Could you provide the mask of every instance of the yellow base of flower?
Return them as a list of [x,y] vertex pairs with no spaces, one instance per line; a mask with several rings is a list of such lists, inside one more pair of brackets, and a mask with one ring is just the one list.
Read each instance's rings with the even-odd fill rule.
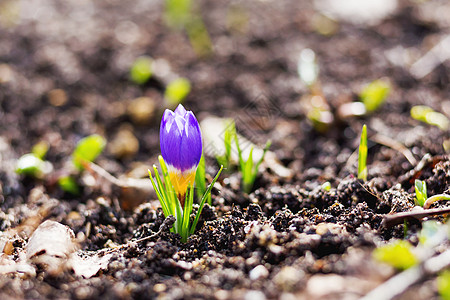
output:
[[188,186],[193,184],[195,180],[195,175],[196,173],[194,169],[193,171],[189,171],[182,173],[169,171],[169,177],[174,189],[178,195],[184,196],[186,193]]

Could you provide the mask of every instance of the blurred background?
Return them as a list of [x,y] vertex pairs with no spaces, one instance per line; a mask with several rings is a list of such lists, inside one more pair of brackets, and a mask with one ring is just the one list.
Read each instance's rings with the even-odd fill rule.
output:
[[[239,119],[241,129],[255,120],[255,126],[246,137],[258,143],[273,139],[273,150],[284,165],[296,171],[329,167],[329,177],[338,174],[356,147],[362,123],[367,123],[370,129],[394,139],[407,146],[419,158],[427,152],[443,153],[442,142],[448,134],[437,127],[423,125],[409,116],[413,105],[424,105],[450,117],[449,59],[450,2],[443,0],[379,0],[363,1],[351,0],[280,1],[264,0],[235,1],[172,0],[100,1],[78,0],[65,1],[47,0],[22,1],[16,0],[0,0],[0,136],[17,158],[29,151],[33,145],[42,141],[50,145],[46,159],[52,162],[56,169],[61,168],[77,142],[83,137],[95,133],[106,137],[107,146],[100,162],[111,173],[120,174],[137,168],[136,161],[146,166],[156,161],[159,150],[159,123],[163,110],[182,103],[202,120],[211,115]],[[342,105],[361,101],[363,87],[379,79],[388,86],[389,94],[381,107],[370,113]],[[325,160],[318,155],[323,150],[329,155]],[[396,166],[399,173],[411,165]],[[382,152],[380,160],[389,160]]]

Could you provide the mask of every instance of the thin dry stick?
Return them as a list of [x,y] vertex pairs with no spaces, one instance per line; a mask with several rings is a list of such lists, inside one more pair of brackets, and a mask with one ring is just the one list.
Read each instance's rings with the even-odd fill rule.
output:
[[426,278],[436,274],[437,273],[450,266],[450,250],[448,250],[439,255],[429,258],[419,265],[402,272],[388,280],[370,292],[364,297],[359,300],[388,300],[393,299],[397,296],[402,294],[411,286],[422,281]]
[[403,223],[405,219],[415,219],[420,220],[424,218],[425,217],[429,217],[429,216],[446,214],[450,213],[450,207],[447,207],[443,208],[430,209],[426,210],[414,211],[403,212],[385,216],[381,224],[385,227],[391,227],[395,225]]
[[404,146],[404,145],[397,141],[387,136],[382,135],[378,133],[370,137],[371,140],[379,144],[386,146],[395,150],[401,153],[409,162],[414,167],[417,163],[417,161],[410,150]]

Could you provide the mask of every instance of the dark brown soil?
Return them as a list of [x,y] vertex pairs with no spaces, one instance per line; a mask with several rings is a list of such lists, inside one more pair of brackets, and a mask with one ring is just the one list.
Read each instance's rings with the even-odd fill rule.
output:
[[[320,35],[313,24],[321,13],[310,1],[196,1],[215,49],[209,56],[199,57],[192,48],[185,33],[169,29],[163,22],[164,3],[160,1],[63,1],[45,0],[22,3],[17,17],[1,7],[15,7],[17,1],[7,0],[0,3],[0,237],[25,224],[31,218],[50,219],[69,226],[80,240],[80,249],[87,251],[109,251],[113,254],[106,267],[90,278],[82,278],[69,269],[55,274],[38,265],[33,276],[18,272],[0,272],[0,299],[7,299],[302,299],[358,299],[393,275],[393,269],[372,259],[372,249],[394,238],[410,240],[415,246],[422,222],[416,220],[391,227],[382,226],[384,215],[413,210],[414,206],[414,179],[427,182],[428,195],[450,192],[450,159],[443,146],[450,138],[449,132],[412,119],[409,111],[413,105],[426,105],[450,117],[450,60],[442,60],[427,76],[413,76],[410,66],[447,35],[450,28],[448,18],[437,13],[450,11],[450,5],[445,0],[399,1],[397,9],[374,24],[357,24],[347,20],[336,20],[336,32],[328,36]],[[77,179],[82,189],[80,197],[62,193],[54,179],[66,172],[71,152],[82,137],[95,133],[106,136],[108,147],[95,162],[114,176],[146,177],[147,168],[156,163],[159,152],[159,122],[164,107],[165,76],[155,76],[142,87],[129,80],[129,67],[141,54],[165,61],[173,73],[189,79],[193,89],[183,104],[201,120],[211,116],[234,118],[241,135],[260,145],[272,139],[271,151],[292,176],[283,178],[268,162],[258,178],[252,193],[246,195],[239,190],[239,175],[234,168],[224,172],[213,191],[212,206],[205,207],[197,230],[186,243],[181,243],[179,236],[161,228],[164,218],[155,196],[147,197],[146,202],[130,211],[123,208],[130,199],[121,199],[119,191],[85,174]],[[317,55],[321,91],[335,117],[334,123],[325,132],[318,132],[308,119],[301,103],[310,92],[297,76],[297,62],[300,51],[310,47]],[[337,110],[344,102],[358,101],[358,93],[365,84],[382,77],[388,77],[392,86],[390,95],[382,107],[370,115],[339,120]],[[54,173],[44,180],[19,176],[14,172],[16,160],[41,140],[51,145],[45,159],[53,163]],[[356,178],[358,137],[364,123],[369,127],[368,182]],[[137,97],[150,97],[156,107],[152,117],[146,124],[137,122],[127,108]],[[400,299],[438,299],[435,274],[422,283],[411,287]],[[138,142],[138,149],[119,156],[113,142],[124,127]],[[14,252],[0,256],[0,267],[6,258],[18,262],[32,231],[17,232],[13,239]],[[376,142],[375,135],[389,138],[405,146],[417,162],[413,166],[399,150]],[[208,171],[212,176],[218,167],[214,157],[207,157]],[[248,22],[230,24],[234,12]],[[332,184],[329,192],[320,187],[326,180]],[[45,214],[41,210],[50,201],[56,201]],[[128,242],[152,235],[150,239],[137,243]],[[68,99],[60,105],[54,95]],[[432,207],[447,207],[448,203],[440,202]],[[444,216],[436,216],[437,221],[444,222]],[[416,167],[427,153],[421,168]]]

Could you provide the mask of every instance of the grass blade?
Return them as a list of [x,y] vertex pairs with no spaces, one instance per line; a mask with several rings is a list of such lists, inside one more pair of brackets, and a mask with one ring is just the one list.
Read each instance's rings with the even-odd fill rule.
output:
[[358,179],[362,179],[363,181],[367,181],[367,164],[366,166],[368,148],[367,145],[367,129],[365,124],[364,123],[362,130],[359,148],[358,159]]
[[196,215],[193,223],[190,229],[190,235],[194,233],[195,230],[200,216],[204,205],[206,201],[206,196],[211,193],[212,188],[215,183],[218,179],[223,169],[223,165],[222,165],[215,177],[209,186],[207,190],[203,196],[201,201],[199,205],[199,208]]

